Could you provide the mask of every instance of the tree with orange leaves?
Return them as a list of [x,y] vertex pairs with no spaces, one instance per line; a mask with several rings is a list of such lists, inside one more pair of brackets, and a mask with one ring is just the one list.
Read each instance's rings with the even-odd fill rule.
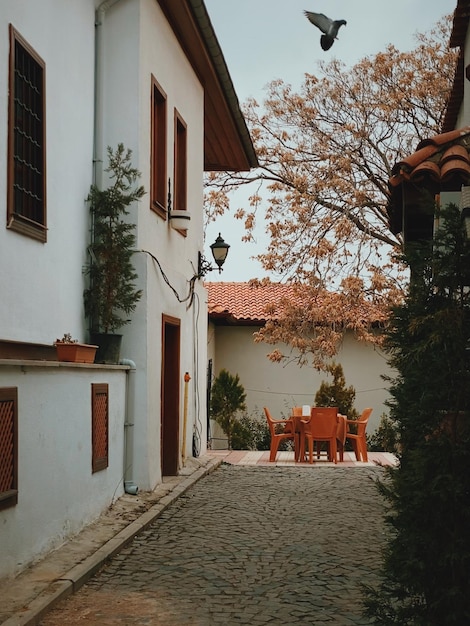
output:
[[[277,304],[276,318],[258,333],[257,339],[270,343],[284,342],[298,349],[301,360],[313,354],[316,367],[334,355],[345,331],[353,330],[359,338],[375,341],[378,336],[372,329],[385,323],[389,306],[400,298],[408,279],[397,259],[401,250],[401,239],[390,232],[387,211],[387,182],[394,162],[412,152],[420,140],[439,133],[455,69],[456,53],[448,47],[452,16],[445,16],[429,33],[416,35],[417,47],[410,52],[401,52],[390,44],[384,52],[363,59],[351,68],[337,60],[319,63],[319,73],[306,75],[300,92],[281,80],[272,81],[262,108],[253,98],[246,103],[244,111],[260,164],[259,169],[244,174],[227,172],[210,174],[207,181],[206,198],[207,220],[212,219],[228,210],[230,193],[247,184],[256,187],[249,199],[250,208],[238,208],[234,216],[245,221],[245,240],[251,240],[257,216],[262,212],[270,243],[257,257],[264,269],[278,280],[299,282],[298,299]],[[280,360],[287,356],[274,351],[270,358]]]

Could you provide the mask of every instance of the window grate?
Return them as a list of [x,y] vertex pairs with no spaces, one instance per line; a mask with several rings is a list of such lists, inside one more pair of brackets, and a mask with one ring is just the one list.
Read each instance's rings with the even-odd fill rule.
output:
[[108,435],[109,419],[108,415],[109,393],[108,384],[101,383],[99,384],[92,384],[92,471],[94,472],[102,470],[108,467]]
[[17,503],[17,457],[18,453],[17,446],[17,388],[0,388],[0,509],[12,506]]
[[11,25],[10,93],[8,178],[9,182],[8,209],[9,227],[23,233],[45,241],[46,233],[45,115],[45,66],[42,60]]

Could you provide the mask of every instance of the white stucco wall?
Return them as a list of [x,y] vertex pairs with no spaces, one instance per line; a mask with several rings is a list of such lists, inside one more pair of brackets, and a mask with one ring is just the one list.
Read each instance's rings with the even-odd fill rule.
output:
[[[276,347],[261,343],[254,343],[253,334],[257,329],[253,327],[233,326],[215,326],[210,323],[208,339],[208,357],[213,359],[213,374],[215,378],[223,367],[233,375],[238,374],[247,394],[247,412],[251,415],[263,416],[263,407],[267,406],[275,417],[288,417],[291,407],[306,404],[314,405],[314,398],[322,381],[331,381],[327,374],[318,372],[312,367],[299,367],[295,362],[286,365],[270,362],[266,355]],[[335,361],[342,364],[347,387],[353,386],[356,392],[355,407],[359,413],[368,406],[373,408],[367,431],[371,434],[379,424],[382,413],[390,413],[384,402],[389,398],[387,383],[382,380],[381,375],[392,375],[384,354],[370,345],[355,341],[351,335],[347,335]],[[213,424],[214,437],[223,437],[217,426]],[[279,346],[280,351],[285,350],[285,346]]]
[[[190,457],[194,438],[198,455],[206,451],[206,387],[207,343],[206,296],[200,280],[191,280],[197,270],[198,251],[203,249],[204,89],[155,0],[122,0],[106,4],[95,29],[95,9],[103,4],[100,0],[41,0],[40,4],[26,0],[2,0],[0,19],[0,99],[0,210],[6,215],[7,156],[8,26],[10,22],[45,61],[46,91],[47,216],[48,240],[45,244],[0,227],[0,248],[5,269],[0,276],[0,340],[49,344],[67,332],[80,341],[89,340],[83,306],[84,269],[90,236],[89,209],[85,201],[96,172],[98,185],[103,180],[93,164],[95,140],[106,168],[106,148],[122,143],[133,151],[133,164],[143,174],[139,182],[150,191],[151,75],[155,77],[167,96],[167,175],[173,180],[174,110],[178,111],[187,126],[187,196],[191,222],[186,238],[149,209],[149,194],[131,209],[129,219],[136,223],[137,247],[135,265],[143,295],[129,325],[123,327],[122,357],[136,363],[133,413],[134,461],[131,478],[141,491],[151,489],[162,479],[160,446],[161,422],[162,314],[181,320],[179,447]],[[0,513],[0,576],[16,572],[89,522],[123,491],[123,423],[126,376],[122,371],[108,376],[107,370],[61,367],[50,362],[41,367],[26,363],[24,371],[13,364],[0,363],[0,387],[17,386],[19,390],[19,504]],[[89,383],[110,381],[110,468],[91,476],[90,405]],[[187,425],[184,431],[184,373],[189,372]],[[95,33],[101,43],[95,60]],[[100,88],[95,94],[95,68]],[[191,284],[195,293],[188,300]]]
[[[123,494],[124,460],[124,432],[126,372],[122,369],[91,367],[68,367],[58,363],[9,365],[4,360],[0,366],[1,387],[18,387],[18,503],[14,506],[0,511],[0,577],[13,575],[44,554],[62,543],[96,518],[116,499]],[[105,383],[109,384],[109,467],[92,474],[91,400],[91,383]]]
[[[120,141],[133,150],[133,163],[142,174],[140,181],[148,193],[132,211],[131,217],[137,224],[137,248],[151,253],[159,263],[143,251],[135,255],[135,266],[139,276],[138,285],[144,292],[130,324],[123,328],[123,355],[136,363],[136,397],[134,438],[136,451],[135,480],[142,489],[151,489],[161,480],[160,429],[161,416],[162,314],[179,319],[181,334],[180,367],[180,438],[184,437],[184,375],[187,371],[191,377],[188,389],[188,410],[186,430],[186,454],[191,456],[193,432],[201,441],[201,455],[205,449],[205,437],[200,434],[201,415],[205,415],[205,382],[198,373],[200,365],[205,373],[207,328],[200,302],[205,302],[201,281],[195,281],[195,298],[188,300],[191,277],[196,273],[198,251],[203,249],[203,202],[204,90],[155,0],[121,1],[106,12],[103,30],[105,76],[103,145],[116,146]],[[173,181],[174,111],[178,111],[187,126],[187,200],[191,219],[186,238],[171,228],[168,220],[164,220],[150,208],[151,98],[152,74],[167,96],[167,176]]]
[[[0,212],[3,221],[0,230],[0,247],[3,259],[9,259],[8,270],[0,273],[0,290],[4,297],[0,298],[0,339],[4,339],[52,344],[55,339],[68,331],[79,340],[85,339],[82,270],[88,238],[88,210],[84,203],[91,183],[93,126],[94,20],[94,0],[43,0],[39,3],[14,0],[2,0],[0,15],[0,118]],[[47,243],[41,243],[5,228],[6,204],[7,112],[9,38],[7,26],[10,22],[45,61],[46,90],[47,206]]]

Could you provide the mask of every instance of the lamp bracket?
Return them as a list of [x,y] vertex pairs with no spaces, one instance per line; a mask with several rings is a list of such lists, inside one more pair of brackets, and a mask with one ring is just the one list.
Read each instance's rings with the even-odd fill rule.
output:
[[207,273],[216,269],[219,269],[219,274],[222,270],[220,267],[218,268],[213,267],[200,251],[198,253],[198,263],[197,278],[199,279],[203,278]]

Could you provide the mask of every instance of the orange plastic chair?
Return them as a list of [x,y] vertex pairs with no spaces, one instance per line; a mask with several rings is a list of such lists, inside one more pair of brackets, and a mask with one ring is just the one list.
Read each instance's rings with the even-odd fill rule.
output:
[[[347,426],[346,439],[351,442],[357,461],[367,462],[368,460],[366,433],[366,429],[368,421],[373,409],[371,408],[365,408],[361,414],[358,420],[347,420],[346,422]],[[351,431],[351,426],[353,425],[357,426],[357,432],[355,433]]]
[[275,420],[272,416],[268,408],[264,406],[264,411],[266,416],[271,436],[270,453],[270,461],[275,461],[277,452],[281,441],[288,440],[294,441],[295,437],[295,433],[292,421],[288,419]]
[[301,439],[301,445],[300,443],[301,453],[305,450],[305,443],[308,442],[309,458],[309,463],[313,464],[313,458],[314,442],[317,442],[317,456],[319,451],[318,444],[324,442],[328,442],[328,459],[337,464],[337,430],[339,418],[337,407],[312,407],[311,412],[311,417],[309,421],[302,420]]

